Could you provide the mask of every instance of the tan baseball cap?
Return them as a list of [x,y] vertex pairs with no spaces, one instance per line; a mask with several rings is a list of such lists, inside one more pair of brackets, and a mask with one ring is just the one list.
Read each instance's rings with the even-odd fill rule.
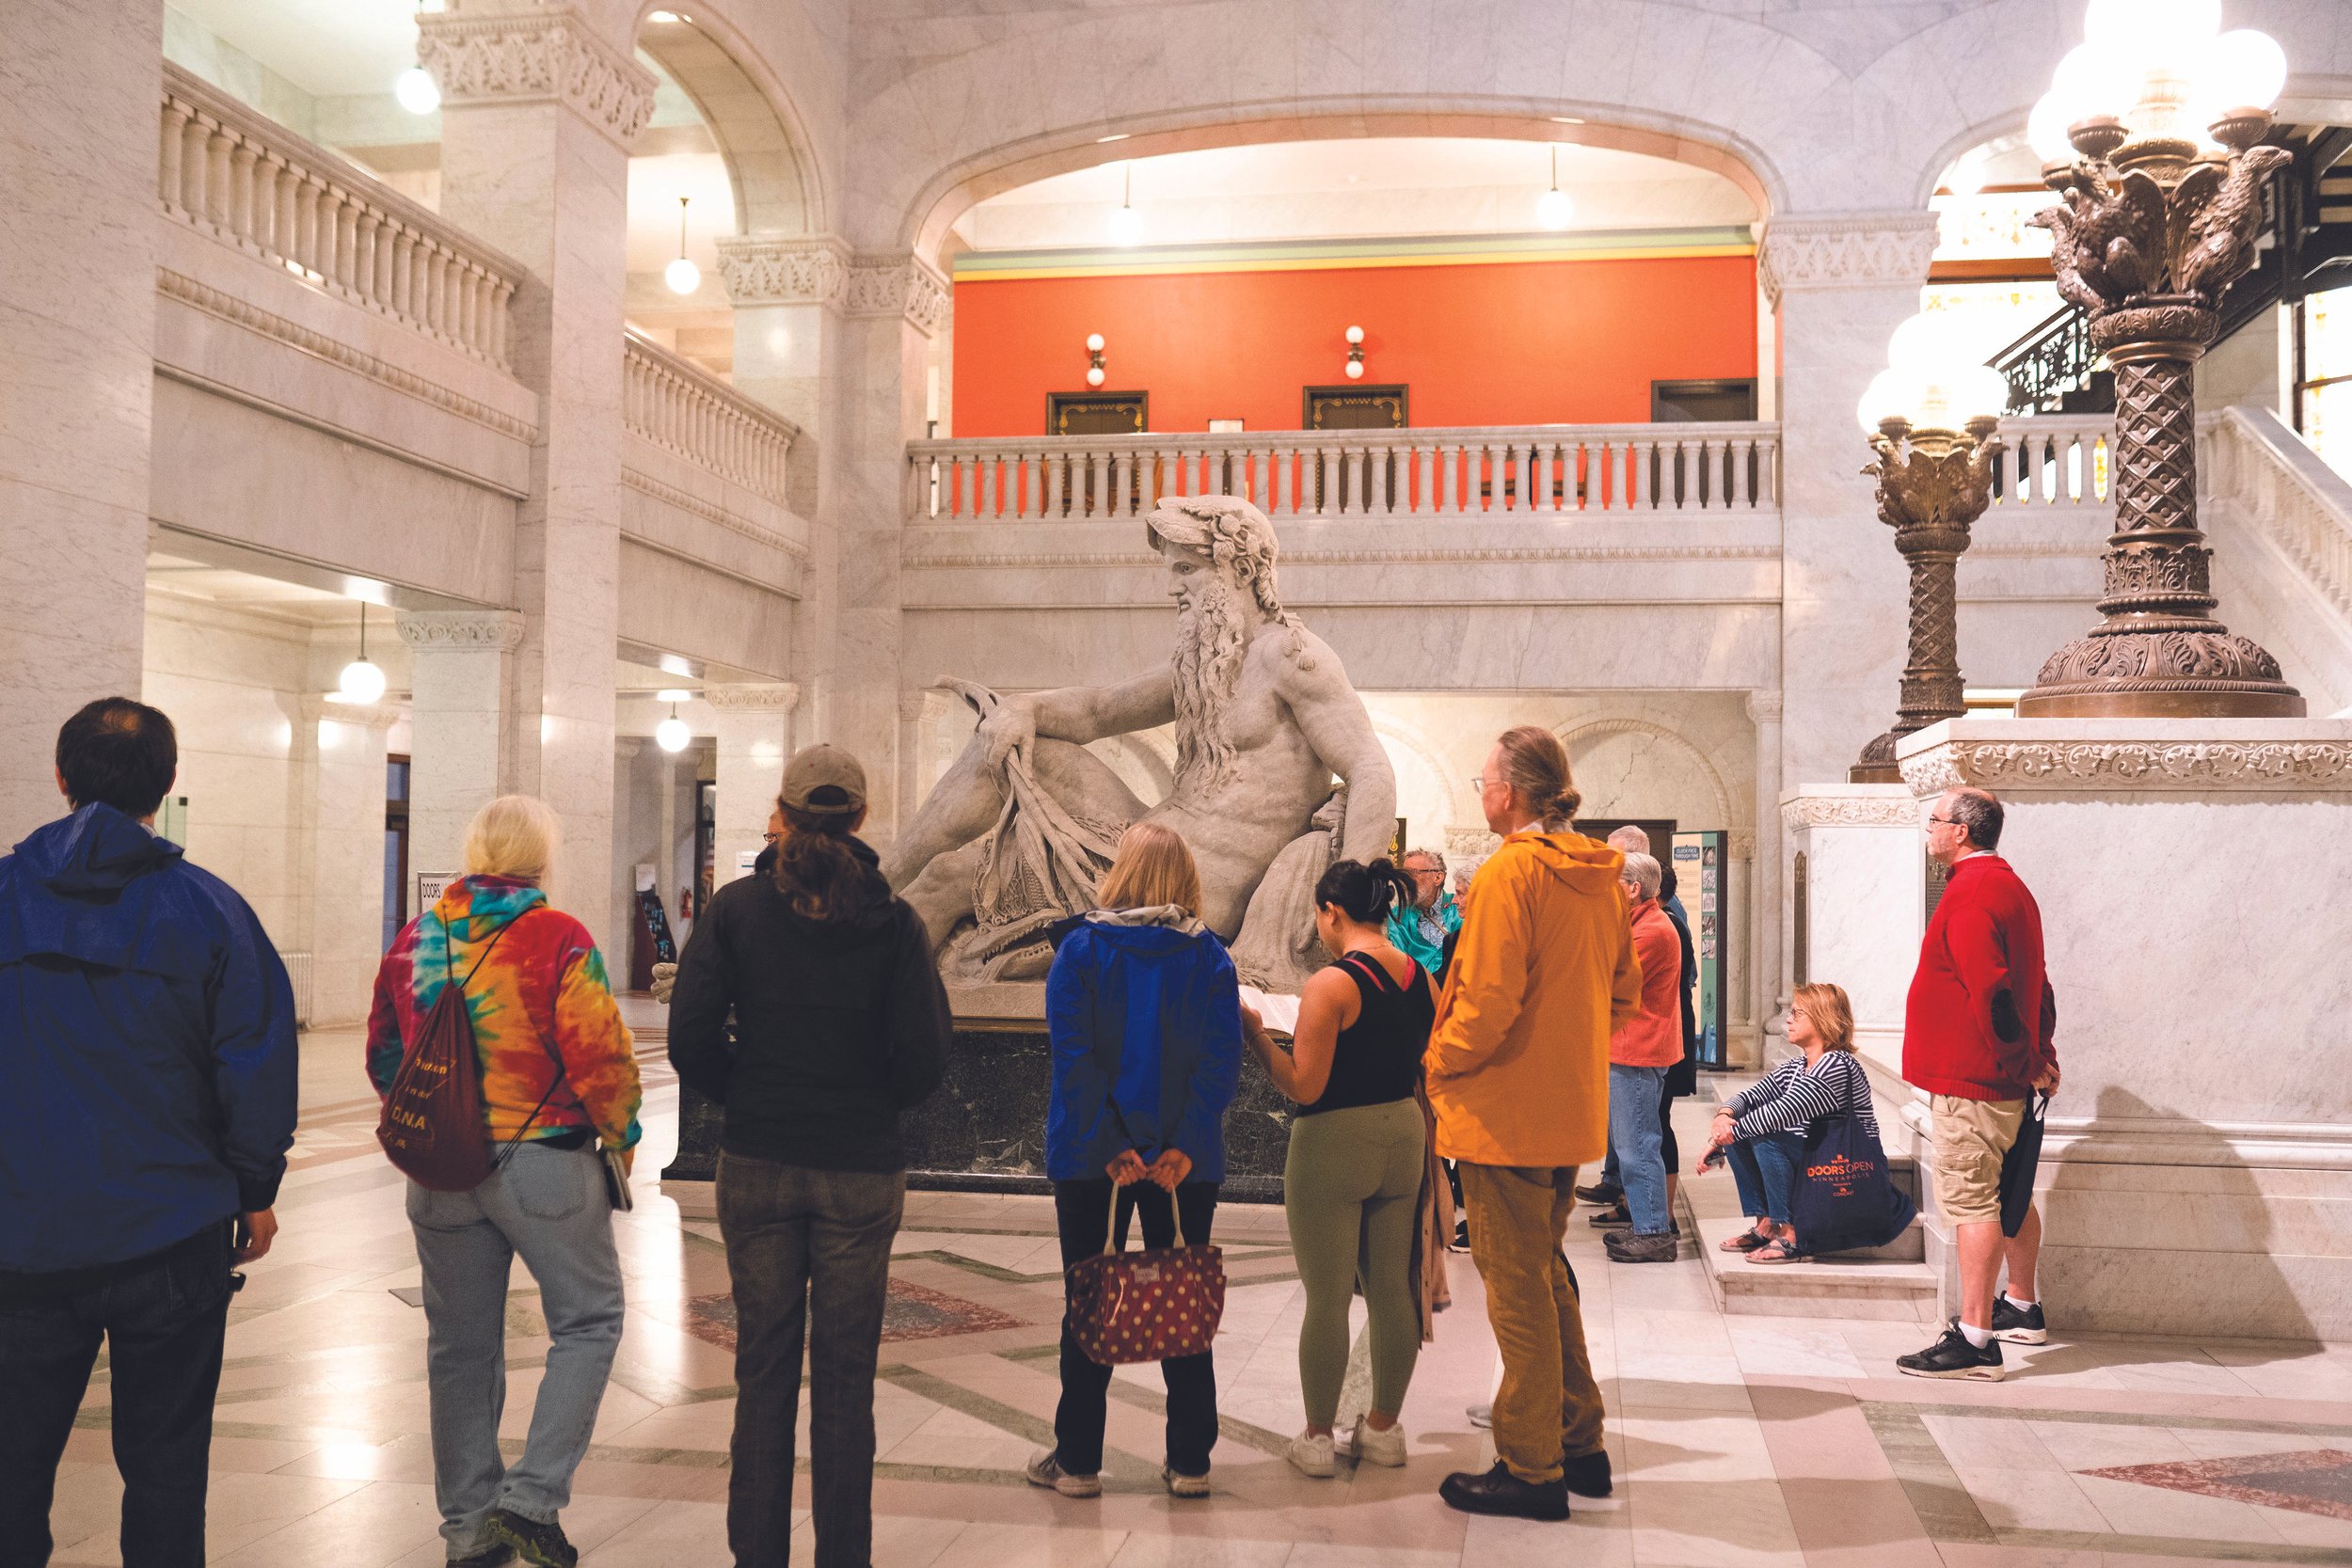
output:
[[820,743],[803,748],[793,755],[785,769],[780,795],[783,804],[790,809],[820,816],[851,815],[866,805],[866,783],[863,768],[854,756],[841,748]]

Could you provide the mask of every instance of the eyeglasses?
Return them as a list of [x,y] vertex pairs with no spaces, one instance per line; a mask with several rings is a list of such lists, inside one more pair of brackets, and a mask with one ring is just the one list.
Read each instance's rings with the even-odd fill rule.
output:
[[1927,820],[1929,824],[1960,825],[1956,819],[1931,815]]
[[778,843],[782,835],[772,832],[766,832],[761,835],[764,843],[772,846]]
[[1474,775],[1470,778],[1470,783],[1473,790],[1483,792],[1487,783],[1482,775]]

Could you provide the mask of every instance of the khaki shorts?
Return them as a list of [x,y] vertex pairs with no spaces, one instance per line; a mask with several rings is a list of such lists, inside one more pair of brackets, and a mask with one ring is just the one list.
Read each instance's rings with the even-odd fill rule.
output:
[[1954,1224],[2000,1222],[2000,1179],[2004,1159],[2020,1133],[2027,1101],[1986,1101],[1936,1094],[1929,1097],[1934,1149],[1931,1176],[1936,1202],[1947,1220]]

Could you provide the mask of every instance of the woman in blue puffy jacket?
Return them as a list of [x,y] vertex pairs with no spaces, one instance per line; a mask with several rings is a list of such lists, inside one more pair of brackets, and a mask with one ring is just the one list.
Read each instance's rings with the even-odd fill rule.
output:
[[[1064,1266],[1104,1252],[1115,1221],[1123,1245],[1129,1212],[1139,1212],[1147,1248],[1176,1245],[1179,1217],[1186,1244],[1207,1243],[1224,1170],[1223,1118],[1236,1087],[1242,1053],[1236,971],[1223,944],[1200,921],[1198,868],[1184,841],[1166,826],[1140,822],[1125,830],[1101,891],[1103,908],[1057,927],[1057,953],[1047,980],[1046,1012],[1055,1064],[1045,1145]],[[1028,1480],[1072,1497],[1098,1497],[1110,1370],[1086,1357],[1066,1316],[1060,1344],[1061,1396],[1056,1418],[1056,1445],[1031,1460]],[[1166,1485],[1176,1497],[1204,1497],[1217,1423],[1213,1355],[1205,1353],[1161,1363],[1168,1392]]]

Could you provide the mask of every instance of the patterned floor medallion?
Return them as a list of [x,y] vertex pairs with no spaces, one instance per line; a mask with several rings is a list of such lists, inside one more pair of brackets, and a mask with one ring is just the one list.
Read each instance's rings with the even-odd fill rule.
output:
[[[1021,1319],[912,1282],[895,1278],[889,1281],[882,1338],[884,1343],[935,1338],[1025,1326]],[[737,1347],[737,1308],[731,1293],[722,1292],[689,1299],[687,1328],[698,1338],[732,1353]]]
[[2292,1451],[2193,1462],[2162,1463],[2087,1470],[2084,1474],[2352,1521],[2352,1453],[2329,1449]]

